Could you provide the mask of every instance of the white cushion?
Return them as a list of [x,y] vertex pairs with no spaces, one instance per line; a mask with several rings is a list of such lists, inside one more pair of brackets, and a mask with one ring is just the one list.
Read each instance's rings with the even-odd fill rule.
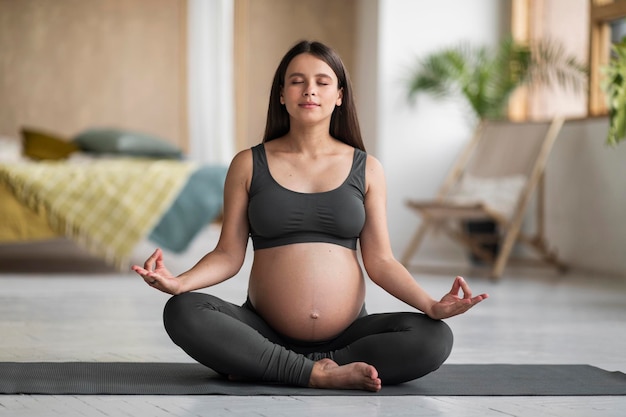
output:
[[512,215],[518,200],[520,194],[526,182],[526,177],[522,175],[513,176],[498,178],[484,178],[465,175],[454,190],[446,197],[450,201],[461,204],[479,203],[483,203],[506,218],[510,218]]

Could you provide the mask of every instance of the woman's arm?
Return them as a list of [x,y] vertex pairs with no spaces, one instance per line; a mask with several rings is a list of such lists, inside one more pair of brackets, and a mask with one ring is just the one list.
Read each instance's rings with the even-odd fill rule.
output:
[[249,229],[247,215],[248,191],[252,173],[252,157],[250,149],[236,155],[230,166],[226,177],[224,191],[223,220],[220,236],[216,247],[197,262],[192,268],[176,277],[171,274],[164,265],[162,252],[158,249],[145,263],[143,268],[133,265],[133,270],[143,277],[148,284],[164,292],[171,294],[177,294],[213,286],[234,276],[240,269],[244,261],[248,239]]
[[[386,188],[384,172],[380,162],[372,156],[368,156],[366,167],[366,194],[365,199],[366,221],[360,237],[360,243],[363,261],[368,275],[373,281],[391,295],[432,317],[438,319],[449,317],[465,312],[475,304],[487,298],[487,294],[482,294],[473,298],[467,283],[460,277],[455,278],[451,291],[439,301],[432,298],[416,281],[404,266],[393,255],[389,238],[386,207]],[[464,296],[458,296],[461,289]]]

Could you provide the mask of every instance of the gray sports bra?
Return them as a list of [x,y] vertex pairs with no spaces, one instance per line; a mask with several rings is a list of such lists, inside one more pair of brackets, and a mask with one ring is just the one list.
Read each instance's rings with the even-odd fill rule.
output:
[[260,144],[252,148],[253,160],[253,172],[249,195],[248,214],[250,233],[255,250],[296,243],[313,242],[323,242],[336,244],[355,250],[357,242],[365,221],[364,199],[365,195],[365,171],[366,153],[355,148],[352,166],[349,175],[339,187],[330,191],[315,193],[302,193],[289,190],[276,183],[269,170],[264,145]]

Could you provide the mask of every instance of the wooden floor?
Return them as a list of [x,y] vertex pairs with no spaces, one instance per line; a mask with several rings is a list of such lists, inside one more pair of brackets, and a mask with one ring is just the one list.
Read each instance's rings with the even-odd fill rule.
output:
[[[37,246],[0,246],[0,361],[191,361],[167,337],[161,324],[161,309],[168,296],[150,289],[137,277],[127,272],[119,273],[81,254],[68,242],[60,241]],[[608,370],[626,372],[626,283],[623,279],[576,273],[560,276],[548,271],[507,271],[501,282],[495,283],[479,277],[466,276],[475,292],[488,292],[492,297],[466,315],[447,320],[455,334],[455,346],[447,363],[490,363],[591,364]],[[0,416],[21,417],[64,416],[340,416],[344,417],[393,416],[530,416],[580,416],[626,416],[626,397],[346,397],[128,396],[58,396],[2,395],[0,399]],[[207,230],[185,256],[169,257],[170,268],[178,272],[198,259],[201,253],[214,244],[216,230]],[[216,294],[235,302],[244,302],[247,264],[238,276],[214,289]],[[370,312],[406,310],[404,306],[371,285],[368,289],[367,305]],[[441,295],[448,290],[452,277],[419,275],[415,277],[432,295]],[[138,259],[152,249],[148,243],[137,250]]]

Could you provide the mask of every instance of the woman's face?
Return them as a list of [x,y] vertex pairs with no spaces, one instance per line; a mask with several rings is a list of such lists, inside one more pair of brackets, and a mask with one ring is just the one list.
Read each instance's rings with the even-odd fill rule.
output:
[[343,92],[338,86],[338,80],[336,75],[327,63],[308,53],[303,53],[292,59],[287,68],[285,75],[285,84],[282,89],[280,98],[281,104],[285,105],[292,121],[297,121],[307,124],[317,123],[323,121],[330,122],[330,118],[336,106],[341,105]]

